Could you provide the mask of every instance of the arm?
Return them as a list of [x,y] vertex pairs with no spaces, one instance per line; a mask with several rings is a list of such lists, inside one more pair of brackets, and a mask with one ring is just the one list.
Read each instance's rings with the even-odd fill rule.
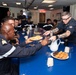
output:
[[50,32],[55,33],[60,30],[58,28],[54,28],[56,29],[50,30],[45,32],[44,35],[48,35],[52,33]]
[[26,48],[24,47],[17,47],[16,50],[8,57],[22,57],[29,56],[33,54],[42,48],[42,46],[43,46],[47,45],[49,41],[46,40],[48,39],[45,39],[41,41],[42,42],[35,45],[36,46]]
[[55,33],[59,31],[59,29],[57,28],[54,29],[50,31],[54,33]]
[[49,35],[52,31],[52,33],[55,33],[62,29],[63,29],[63,25],[65,25],[61,22],[59,23],[58,24],[56,28],[49,31],[47,31],[43,34],[45,35]]
[[[20,46],[15,47],[10,44],[5,40],[3,38],[4,42],[2,41],[2,39],[0,39],[0,59],[2,59],[2,58],[9,58],[9,57],[25,57],[25,56],[29,56],[35,53],[36,52],[41,49],[40,49],[42,46],[45,46],[46,44],[48,44],[47,40],[43,40],[41,43],[36,44],[35,46],[32,47],[26,48],[25,47],[20,47]],[[2,43],[3,42],[3,43]]]
[[65,38],[70,36],[71,32],[68,30],[64,33],[59,35],[53,36],[49,39],[53,41],[54,41],[59,38]]
[[70,36],[71,33],[68,29],[65,33],[58,35],[58,38],[65,38]]
[[15,51],[10,55],[7,57],[24,57],[29,56],[33,54],[39,50],[41,50],[39,49],[43,46],[40,44],[35,45],[37,46],[30,47],[28,48],[17,46]]
[[23,57],[28,56],[33,54],[37,51],[40,50],[41,46],[42,48],[42,44],[40,44],[40,43],[32,47],[27,48],[18,46],[17,47],[13,46],[10,44],[9,43],[3,44],[0,42],[0,59],[4,58],[15,57]]
[[18,45],[21,47],[27,46],[25,45],[34,41],[29,40],[31,39],[29,37],[26,41]]

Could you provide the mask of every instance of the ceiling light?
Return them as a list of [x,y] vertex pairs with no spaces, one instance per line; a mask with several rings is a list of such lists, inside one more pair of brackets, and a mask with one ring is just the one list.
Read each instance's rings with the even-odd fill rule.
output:
[[21,2],[16,2],[16,5],[21,5]]
[[37,9],[38,7],[39,6],[35,6],[34,9]]
[[41,3],[53,3],[57,1],[54,0],[45,0]]
[[55,8],[50,8],[50,10],[53,10]]
[[48,5],[48,7],[52,7],[54,5]]
[[5,3],[1,4],[4,6],[7,6],[7,4]]

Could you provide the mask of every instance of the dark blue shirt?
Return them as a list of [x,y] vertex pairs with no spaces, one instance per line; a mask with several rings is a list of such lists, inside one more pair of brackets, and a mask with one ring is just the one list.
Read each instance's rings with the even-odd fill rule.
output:
[[[36,45],[32,47],[26,48],[26,43],[25,42],[15,47],[14,51],[9,55],[3,56],[4,55],[8,52],[10,53],[7,54],[11,53],[8,51],[10,51],[13,46],[7,41],[9,40],[5,40],[7,39],[2,35],[0,33],[0,57],[4,56],[2,57],[4,58],[0,59],[0,75],[6,75],[4,74],[8,75],[7,73],[10,73],[11,70],[11,58],[14,57],[24,57],[29,56],[33,54],[39,50],[41,50],[39,49],[43,46],[39,43]],[[3,42],[4,40],[4,44]],[[12,74],[9,74],[10,75]],[[15,73],[15,75],[16,75],[16,74]]]
[[71,34],[68,38],[68,40],[74,43],[76,43],[76,20],[75,20],[72,18],[66,25],[62,22],[59,23],[57,27],[60,31],[60,29],[63,30],[65,33],[68,29],[71,33]]

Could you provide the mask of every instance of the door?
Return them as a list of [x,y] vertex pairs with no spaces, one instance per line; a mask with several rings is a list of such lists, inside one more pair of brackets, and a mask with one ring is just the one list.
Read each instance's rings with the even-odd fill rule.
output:
[[45,21],[45,13],[39,13],[39,20],[40,24],[41,22],[44,23]]

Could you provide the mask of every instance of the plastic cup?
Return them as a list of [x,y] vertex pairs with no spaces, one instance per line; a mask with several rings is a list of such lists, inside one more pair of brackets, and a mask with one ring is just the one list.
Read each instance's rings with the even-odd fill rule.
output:
[[50,67],[54,65],[53,58],[49,57],[47,61],[47,66]]
[[23,37],[26,39],[28,39],[28,36]]
[[70,51],[70,47],[68,47],[66,46],[64,50],[64,52],[69,53]]

